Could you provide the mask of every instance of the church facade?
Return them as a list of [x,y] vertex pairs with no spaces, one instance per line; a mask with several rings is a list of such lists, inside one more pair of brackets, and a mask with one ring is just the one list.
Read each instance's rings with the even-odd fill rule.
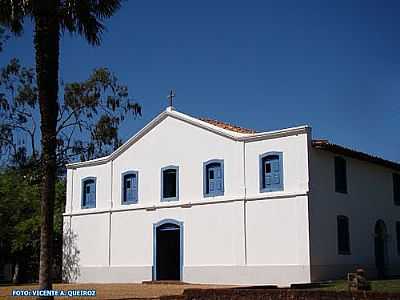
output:
[[339,278],[358,267],[364,268],[369,276],[400,275],[400,164],[351,150],[322,140],[312,140],[311,127],[303,126],[259,133],[214,120],[193,118],[169,107],[113,153],[107,157],[67,165],[67,198],[64,217],[64,271],[68,280],[80,282],[138,282],[154,280],[180,280],[184,282],[249,285],[264,285],[275,284],[281,286]]

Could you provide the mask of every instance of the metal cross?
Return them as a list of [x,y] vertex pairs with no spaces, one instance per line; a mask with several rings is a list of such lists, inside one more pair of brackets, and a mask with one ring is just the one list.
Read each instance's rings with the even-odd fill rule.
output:
[[172,107],[173,105],[173,99],[176,95],[174,90],[170,90],[170,92],[167,98],[168,98],[169,102],[169,106]]

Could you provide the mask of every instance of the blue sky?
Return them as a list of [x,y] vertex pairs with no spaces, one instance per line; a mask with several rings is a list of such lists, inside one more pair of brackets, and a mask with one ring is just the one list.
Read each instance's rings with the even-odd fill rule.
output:
[[[277,129],[304,124],[312,125],[314,138],[327,138],[333,142],[400,162],[399,124],[400,120],[400,2],[387,0],[288,1],[126,1],[120,11],[106,23],[107,29],[100,47],[89,47],[83,39],[65,34],[61,41],[60,76],[65,82],[85,79],[93,68],[103,66],[110,68],[129,88],[131,96],[139,100],[143,107],[143,118],[129,120],[121,127],[121,134],[124,140],[130,137],[167,106],[166,96],[170,88],[176,88],[175,108],[180,111],[196,116],[213,118],[261,131]],[[10,39],[0,58],[1,65],[14,56],[20,58],[25,65],[33,65],[32,28],[28,21],[24,36]]]

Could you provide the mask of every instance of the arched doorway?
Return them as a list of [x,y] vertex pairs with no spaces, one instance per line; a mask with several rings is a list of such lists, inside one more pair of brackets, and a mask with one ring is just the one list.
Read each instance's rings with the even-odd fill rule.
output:
[[387,258],[387,231],[385,223],[383,220],[378,220],[375,225],[375,262],[377,270],[377,274],[379,278],[383,278],[386,276]]
[[153,280],[181,280],[182,276],[183,254],[183,223],[175,220],[167,219],[153,225],[153,265]]

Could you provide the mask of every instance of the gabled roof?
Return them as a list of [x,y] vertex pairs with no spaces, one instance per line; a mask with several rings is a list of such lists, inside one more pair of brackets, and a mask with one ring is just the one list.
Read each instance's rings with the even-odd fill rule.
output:
[[360,160],[369,162],[393,169],[399,171],[400,171],[400,163],[395,162],[365,153],[361,152],[351,149],[335,144],[331,143],[327,140],[312,140],[312,146],[317,149],[328,151]]
[[207,119],[201,120],[179,112],[170,107],[169,107],[157,116],[138,132],[110,155],[100,158],[83,162],[70,163],[65,167],[72,169],[87,166],[97,165],[106,163],[114,159],[126,150],[132,145],[165,119],[171,117],[200,128],[232,140],[250,142],[259,140],[291,135],[304,133],[308,131],[309,127],[305,125],[301,126],[272,131],[255,133],[255,131],[228,124],[223,122]]
[[227,130],[236,132],[240,133],[251,134],[253,134],[257,132],[254,130],[245,128],[230,124],[220,121],[207,118],[199,118],[199,120],[204,121],[208,123],[219,127]]

